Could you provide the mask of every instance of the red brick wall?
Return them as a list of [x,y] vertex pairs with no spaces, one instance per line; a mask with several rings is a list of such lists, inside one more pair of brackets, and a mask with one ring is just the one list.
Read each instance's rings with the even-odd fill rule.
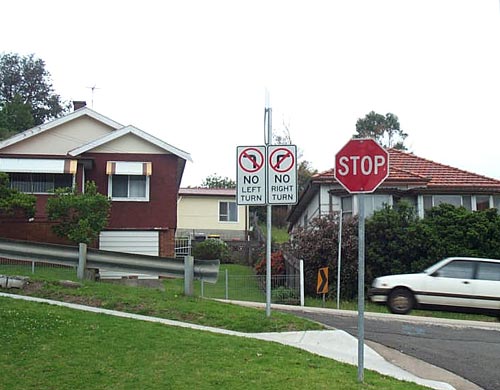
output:
[[[96,182],[99,192],[108,195],[108,177],[106,173],[106,161],[139,161],[152,163],[152,175],[150,179],[150,192],[149,202],[112,202],[111,213],[107,229],[134,229],[143,230],[160,229],[160,246],[159,251],[161,256],[173,257],[175,246],[174,238],[177,221],[177,195],[178,191],[177,182],[178,157],[173,155],[127,154],[110,154],[88,153],[83,157],[94,160],[93,169],[85,171],[85,181],[91,180]],[[51,229],[52,223],[47,220],[46,205],[47,199],[52,195],[37,195],[36,210],[34,221],[28,223],[25,218],[0,218],[0,237],[31,241],[75,245],[70,242],[55,235]],[[76,182],[77,188],[81,191],[82,173],[82,165],[79,163]]]
[[[2,219],[0,222],[0,237],[19,240],[58,244],[75,246],[76,244],[66,239],[59,237],[53,233],[52,229],[53,223],[45,221],[38,221],[28,222],[25,220],[14,220]],[[94,244],[89,247],[98,247]]]
[[108,194],[108,177],[106,173],[106,161],[131,161],[152,162],[152,175],[150,179],[150,195],[149,202],[112,202],[111,214],[108,229],[118,229],[122,228],[135,229],[148,229],[155,228],[175,230],[177,221],[177,171],[178,157],[171,155],[109,154],[89,153],[84,155],[94,159],[94,166],[92,170],[86,172],[85,178],[96,182],[98,191],[106,195]]

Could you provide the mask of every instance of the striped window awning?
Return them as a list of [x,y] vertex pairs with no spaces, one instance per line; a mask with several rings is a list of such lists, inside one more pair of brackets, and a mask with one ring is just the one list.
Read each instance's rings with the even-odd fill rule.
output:
[[118,161],[107,161],[106,172],[107,175],[133,175],[152,176],[152,162],[140,162]]
[[55,159],[43,159],[21,158],[0,158],[0,171],[15,173],[59,173],[76,174],[77,170],[77,160]]

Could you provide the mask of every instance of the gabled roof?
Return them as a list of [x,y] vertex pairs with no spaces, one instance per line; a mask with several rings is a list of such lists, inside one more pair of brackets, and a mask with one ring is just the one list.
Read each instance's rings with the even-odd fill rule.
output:
[[117,130],[116,130],[102,137],[83,145],[68,152],[69,156],[76,156],[96,148],[129,134],[132,134],[149,142],[168,152],[188,161],[192,161],[190,154],[175,147],[133,126],[127,126]]
[[186,188],[179,188],[179,196],[229,196],[236,197],[236,189],[234,188],[227,189],[223,188],[205,188],[197,187],[193,188],[190,187]]
[[53,120],[44,124],[25,131],[0,142],[0,149],[10,146],[57,127],[81,117],[86,116],[96,120],[105,125],[111,127],[112,131],[106,135],[82,145],[68,152],[69,155],[74,157],[126,135],[132,134],[158,147],[187,161],[192,161],[190,154],[167,143],[133,126],[124,126],[119,123],[108,118],[87,107],[83,107],[64,116]]
[[83,116],[87,116],[105,124],[114,129],[118,129],[124,127],[121,124],[106,117],[87,107],[83,107],[66,115],[43,124],[24,131],[13,136],[5,140],[0,142],[0,149],[10,146],[61,125]]

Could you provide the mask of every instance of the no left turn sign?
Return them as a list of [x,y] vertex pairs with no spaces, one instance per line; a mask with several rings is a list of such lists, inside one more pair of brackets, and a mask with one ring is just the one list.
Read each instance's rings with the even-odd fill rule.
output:
[[266,205],[266,150],[265,146],[239,146],[237,149],[237,201],[238,205]]
[[238,152],[238,162],[239,166],[244,172],[249,173],[255,173],[262,169],[265,161],[264,153],[257,147],[246,147]]

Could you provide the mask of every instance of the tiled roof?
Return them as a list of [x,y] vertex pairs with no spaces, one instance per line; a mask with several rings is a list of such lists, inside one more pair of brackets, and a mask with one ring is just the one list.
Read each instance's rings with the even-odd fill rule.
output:
[[[471,188],[488,188],[500,190],[500,180],[498,180],[469,172],[422,158],[410,153],[394,149],[388,149],[390,162],[389,175],[385,182],[388,185],[394,183],[405,183],[420,184],[430,188],[456,189]],[[334,182],[334,168],[313,176],[312,180],[316,183]]]
[[389,149],[390,159],[390,171],[389,178],[395,178],[400,170],[405,171],[429,180],[428,187],[457,187],[461,188],[470,187],[480,187],[478,188],[491,187],[500,188],[500,180],[493,179],[442,164],[416,156],[415,155],[394,149]]
[[179,188],[179,196],[184,196],[188,195],[195,196],[231,196],[236,197],[236,189],[232,188],[233,189],[213,188],[207,188],[195,187],[193,188],[190,187],[186,188]]

